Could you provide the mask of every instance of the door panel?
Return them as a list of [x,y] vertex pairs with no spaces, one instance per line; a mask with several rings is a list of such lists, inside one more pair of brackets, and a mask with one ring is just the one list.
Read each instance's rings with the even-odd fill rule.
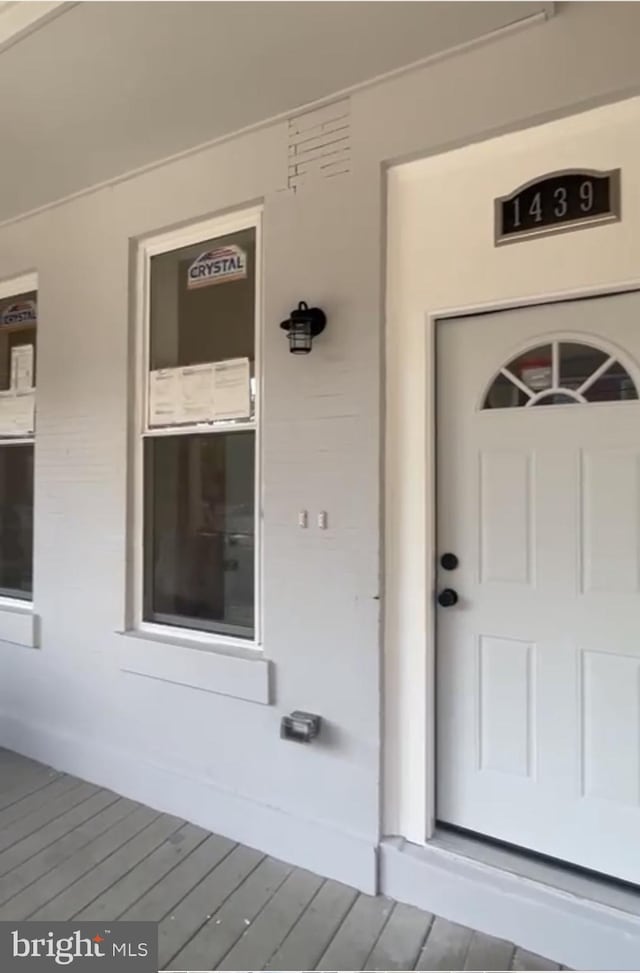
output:
[[634,293],[523,309],[441,322],[437,333],[438,419],[438,556],[450,550],[460,559],[455,571],[439,571],[439,588],[453,587],[460,597],[456,605],[437,610],[438,819],[634,882],[640,882],[640,604],[640,408],[636,360],[640,359],[640,296]]

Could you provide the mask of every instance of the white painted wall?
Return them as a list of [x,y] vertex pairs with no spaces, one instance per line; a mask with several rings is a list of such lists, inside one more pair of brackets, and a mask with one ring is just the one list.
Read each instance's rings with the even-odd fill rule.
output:
[[[286,125],[280,125],[14,224],[0,231],[0,264],[7,275],[19,268],[39,268],[39,335],[34,604],[41,621],[41,652],[6,644],[0,646],[0,737],[5,744],[40,756],[54,764],[273,852],[373,887],[378,817],[378,600],[378,489],[372,473],[377,465],[379,388],[368,376],[377,372],[377,344],[367,337],[375,301],[354,306],[352,288],[366,295],[366,282],[350,269],[348,255],[360,248],[365,266],[376,253],[375,211],[356,216],[328,252],[324,226],[339,226],[349,204],[350,180],[296,198],[286,191]],[[130,241],[141,235],[266,197],[265,256],[264,505],[264,651],[274,667],[272,707],[213,693],[209,678],[200,690],[121,671],[138,667],[139,643],[130,647],[120,633],[125,625],[128,413],[130,357]],[[327,307],[332,336],[304,360],[291,356],[278,323],[301,297]],[[327,724],[322,741],[308,749],[279,739],[279,717],[295,707],[321,713]],[[330,530],[298,531],[297,510],[329,510]],[[170,678],[166,646],[158,646],[159,665]],[[371,243],[360,246],[361,229]],[[369,362],[359,374],[357,361]]]
[[[389,670],[395,674],[397,694],[387,698],[388,726],[393,728],[387,739],[387,766],[402,765],[396,790],[387,796],[385,829],[423,843],[432,802],[431,751],[433,735],[432,676],[433,646],[433,541],[432,391],[433,358],[427,318],[447,309],[477,309],[559,293],[588,291],[631,282],[640,285],[640,99],[636,98],[393,169],[389,174],[388,217],[389,253],[387,347],[387,527],[386,531],[387,615],[386,639]],[[622,222],[497,248],[493,244],[493,200],[545,172],[579,167],[601,169],[622,168]],[[607,322],[602,320],[602,335],[607,335]]]
[[[621,4],[613,17],[603,4],[564,6],[554,19],[352,95],[352,174],[294,192],[287,191],[287,125],[277,123],[0,228],[0,278],[37,268],[39,274],[38,429],[36,452],[35,605],[41,620],[40,651],[0,643],[0,742],[329,875],[373,889],[379,826],[381,656],[379,626],[382,335],[384,272],[384,163],[411,154],[428,154],[590,103],[640,91],[636,40],[640,8]],[[126,643],[120,634],[126,614],[127,444],[131,338],[130,249],[134,238],[264,199],[265,378],[264,425],[264,653],[273,665],[274,706],[258,704],[208,691],[122,672]],[[323,305],[329,313],[328,330],[305,361],[289,355],[278,322],[300,298]],[[278,739],[279,716],[297,706],[321,713],[328,725],[323,739],[307,749]],[[399,643],[390,643],[385,664],[392,698],[408,674],[418,686],[422,663],[409,673],[400,665]],[[403,769],[419,767],[420,749],[414,746],[386,765],[389,791],[399,795]],[[299,507],[329,510],[329,531],[299,531],[295,519]],[[419,543],[421,523],[408,507],[403,517]],[[414,611],[411,623],[418,651],[425,641]],[[387,368],[397,370],[398,350],[389,345]],[[390,563],[404,572],[409,566],[390,548]],[[395,812],[386,820],[387,831],[404,825]],[[391,496],[390,506],[416,497],[415,482],[407,498]],[[400,421],[399,404],[389,401],[390,416]],[[478,219],[488,219],[479,200]],[[416,372],[407,375],[408,394]]]

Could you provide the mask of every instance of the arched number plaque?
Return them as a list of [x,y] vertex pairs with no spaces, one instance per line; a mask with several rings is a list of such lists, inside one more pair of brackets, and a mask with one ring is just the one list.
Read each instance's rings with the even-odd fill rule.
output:
[[621,220],[620,168],[610,171],[580,170],[573,169],[550,173],[527,183],[508,195],[495,199],[495,244],[500,245],[532,237],[571,230]]

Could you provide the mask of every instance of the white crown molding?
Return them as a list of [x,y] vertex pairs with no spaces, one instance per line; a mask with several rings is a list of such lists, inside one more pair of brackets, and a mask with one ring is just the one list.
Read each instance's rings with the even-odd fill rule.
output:
[[63,2],[63,0],[20,0],[9,0],[9,2],[0,2],[0,52],[11,46],[22,38],[76,5],[74,2]]

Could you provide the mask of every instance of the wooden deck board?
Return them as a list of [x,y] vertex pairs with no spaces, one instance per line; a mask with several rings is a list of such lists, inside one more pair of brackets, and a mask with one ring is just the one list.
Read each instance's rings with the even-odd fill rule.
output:
[[[175,969],[215,969],[247,929],[247,922],[252,922],[293,870],[290,866],[271,858],[265,858],[211,917],[171,961]],[[301,965],[300,970],[309,968]]]
[[192,853],[166,877],[164,881],[156,885],[129,909],[118,918],[129,921],[135,920],[160,922],[210,871],[232,851],[236,844],[230,840],[216,835],[210,835],[197,850],[197,854]]
[[60,828],[60,819],[65,817],[68,812],[99,792],[99,788],[93,785],[72,781],[72,785],[65,793],[59,794],[52,799],[48,799],[45,787],[40,803],[28,813],[24,814],[0,831],[0,853],[7,849],[13,849],[20,840],[34,833],[40,834],[45,827]]
[[0,770],[0,810],[8,807],[25,797],[40,790],[55,780],[66,775],[59,774],[44,767],[36,769],[29,768],[9,770],[6,766]]
[[0,879],[0,905],[17,895],[20,891],[35,882],[70,858],[105,832],[113,825],[132,812],[136,806],[133,802],[121,798],[90,818],[74,830],[51,844]]
[[497,938],[474,932],[472,935],[465,963],[465,970],[500,971],[510,969],[515,950],[513,944]]
[[73,918],[83,920],[113,920],[141,898],[151,888],[155,885],[192,851],[206,839],[207,832],[190,824],[185,824],[173,833],[149,855],[122,877],[118,879],[89,905],[79,911]]
[[295,868],[253,922],[248,918],[245,931],[231,951],[219,962],[218,969],[227,970],[259,970],[265,967],[323,883],[322,879],[305,870]]
[[103,860],[151,822],[158,815],[147,808],[139,807],[87,847],[82,849],[65,861],[58,867],[44,875],[40,880],[30,885],[0,908],[0,919],[23,919],[31,917],[36,911],[97,866]]
[[424,944],[433,919],[433,915],[397,902],[379,938],[366,962],[365,969],[374,971],[389,970],[412,970]]
[[80,782],[63,774],[53,778],[46,777],[36,790],[14,801],[0,810],[0,830],[7,828],[10,824],[22,819],[46,806],[52,801],[77,787]]
[[269,970],[311,970],[315,968],[356,899],[358,894],[356,890],[335,881],[326,880],[305,911],[285,939],[266,967]]
[[0,748],[0,920],[40,919],[143,920],[158,922],[160,968],[175,970],[404,970],[560,970],[556,963],[505,942],[391,900],[365,895],[185,822]]
[[376,897],[360,894],[337,931],[332,941],[318,963],[318,969],[343,970],[359,970],[363,969],[367,959],[372,952],[385,925],[390,917],[394,904],[391,900],[381,897]]
[[168,836],[176,831],[181,824],[180,820],[168,815],[159,815],[115,852],[104,859],[71,886],[50,901],[31,916],[32,920],[44,920],[48,919],[69,920],[115,883],[123,874],[127,874],[135,865],[158,847]]
[[554,963],[547,959],[523,949],[516,948],[511,968],[515,971],[556,971],[562,968],[558,964]]
[[417,961],[415,969],[420,970],[463,970],[472,936],[472,930],[460,925],[438,917],[434,921],[429,935]]
[[[27,833],[24,838],[5,848],[0,854],[0,876],[5,874],[32,857],[37,853],[50,845],[58,838],[71,832],[85,821],[117,799],[114,795],[106,791],[98,791],[94,788],[82,792],[83,800],[80,800],[80,787],[72,792],[78,803],[42,826],[39,830],[32,830],[32,823],[24,828]],[[10,830],[19,830],[16,825],[12,825]]]
[[237,845],[182,902],[160,924],[158,932],[158,942],[159,960],[161,967],[168,966],[170,962],[183,946],[207,921],[210,917],[229,897],[258,865],[265,855],[255,850],[241,845]]

